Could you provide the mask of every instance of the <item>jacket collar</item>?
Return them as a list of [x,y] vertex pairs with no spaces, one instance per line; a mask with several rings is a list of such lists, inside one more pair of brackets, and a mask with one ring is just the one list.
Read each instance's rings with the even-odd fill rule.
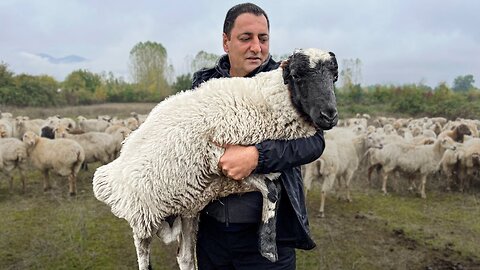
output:
[[[215,67],[216,71],[219,73],[224,77],[230,77],[230,64],[229,59],[227,54],[223,54],[219,59]],[[269,54],[266,60],[261,65],[245,76],[246,77],[252,77],[257,74],[264,71],[268,71],[278,67],[278,63],[275,62],[272,58],[270,54]]]

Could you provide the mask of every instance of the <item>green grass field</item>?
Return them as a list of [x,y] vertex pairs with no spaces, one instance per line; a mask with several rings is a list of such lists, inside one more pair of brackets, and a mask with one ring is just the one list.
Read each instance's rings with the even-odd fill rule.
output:
[[[308,207],[312,234],[318,246],[313,250],[297,252],[297,269],[480,269],[480,205],[477,194],[446,193],[439,190],[428,191],[426,201],[406,192],[393,192],[388,196],[383,196],[377,188],[361,188],[358,184],[353,193],[353,203],[348,203],[333,196],[328,197],[326,207],[326,218],[318,218],[319,194],[318,188],[308,194]],[[6,181],[0,181],[0,269],[135,269],[137,265],[131,230],[126,221],[114,217],[107,206],[95,199],[92,192],[91,181],[94,169],[91,165],[90,171],[80,171],[77,197],[68,197],[68,184],[62,177],[54,177],[54,189],[43,193],[41,174],[34,170],[28,173],[27,192],[23,195],[17,178],[13,192],[9,192]],[[165,246],[158,238],[154,240],[152,262],[155,269],[177,269],[175,258],[176,245]]]
[[[383,196],[377,184],[370,188],[365,182],[364,173],[357,173],[353,182],[353,203],[348,203],[333,194],[327,198],[325,212],[326,218],[317,218],[320,201],[319,187],[308,193],[307,200],[311,233],[318,246],[312,251],[297,251],[297,269],[326,269],[330,270],[355,269],[367,270],[384,269],[406,270],[417,269],[428,270],[445,269],[480,269],[480,190],[478,186],[466,193],[443,192],[444,179],[438,177],[427,183],[427,199],[421,199],[415,194],[407,193],[400,180],[392,182],[393,188],[389,196]],[[91,182],[95,166],[90,166],[90,171],[81,171],[78,180],[78,193],[76,197],[69,197],[66,179],[53,177],[54,189],[43,193],[41,173],[32,169],[28,174],[26,194],[21,194],[21,187],[17,174],[13,192],[8,191],[8,183],[0,173],[0,269],[137,269],[136,255],[130,228],[126,221],[116,218],[105,205],[93,197]],[[2,108],[2,111],[10,111],[15,115],[26,115],[32,118],[43,118],[56,114],[74,118],[78,115],[89,117],[104,114],[120,117],[128,117],[131,112],[148,113],[155,104],[104,104],[100,105],[63,108]],[[152,262],[154,269],[176,269],[176,245],[165,246],[159,239],[155,239],[152,248]]]

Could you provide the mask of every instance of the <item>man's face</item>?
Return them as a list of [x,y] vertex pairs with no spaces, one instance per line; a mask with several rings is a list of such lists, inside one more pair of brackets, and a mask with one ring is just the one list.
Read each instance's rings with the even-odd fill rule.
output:
[[224,51],[228,54],[231,66],[230,71],[230,77],[243,77],[259,66],[266,60],[269,54],[269,31],[266,18],[264,15],[259,16],[249,13],[245,13],[238,16],[231,31],[230,40],[224,32],[223,37],[223,43]]

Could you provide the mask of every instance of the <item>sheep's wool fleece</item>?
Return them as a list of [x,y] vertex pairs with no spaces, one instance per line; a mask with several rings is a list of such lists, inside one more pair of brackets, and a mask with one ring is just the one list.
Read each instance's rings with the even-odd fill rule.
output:
[[144,123],[125,140],[120,156],[112,162],[99,168],[96,172],[93,181],[95,197],[110,206],[115,215],[128,221],[135,234],[147,237],[159,229],[159,225],[168,215],[194,215],[219,194],[206,194],[205,190],[219,182],[236,184],[232,181],[220,175],[217,164],[224,150],[216,144],[232,144],[251,145],[270,139],[292,139],[312,136],[316,130],[310,123],[303,119],[292,105],[287,87],[283,82],[282,68],[268,72],[261,73],[252,78],[230,78],[212,79],[200,85],[197,89],[181,92],[159,103],[150,113]]

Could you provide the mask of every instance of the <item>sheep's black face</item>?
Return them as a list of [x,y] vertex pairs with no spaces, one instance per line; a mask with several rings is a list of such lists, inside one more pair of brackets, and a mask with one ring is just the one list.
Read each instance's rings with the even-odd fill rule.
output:
[[333,128],[338,123],[338,114],[336,106],[336,99],[334,91],[334,84],[338,77],[338,65],[334,54],[330,52],[329,53],[316,49],[297,50],[289,59],[287,63],[284,67],[283,74],[284,82],[289,85],[293,103],[300,112],[308,117],[316,126],[325,130]]

